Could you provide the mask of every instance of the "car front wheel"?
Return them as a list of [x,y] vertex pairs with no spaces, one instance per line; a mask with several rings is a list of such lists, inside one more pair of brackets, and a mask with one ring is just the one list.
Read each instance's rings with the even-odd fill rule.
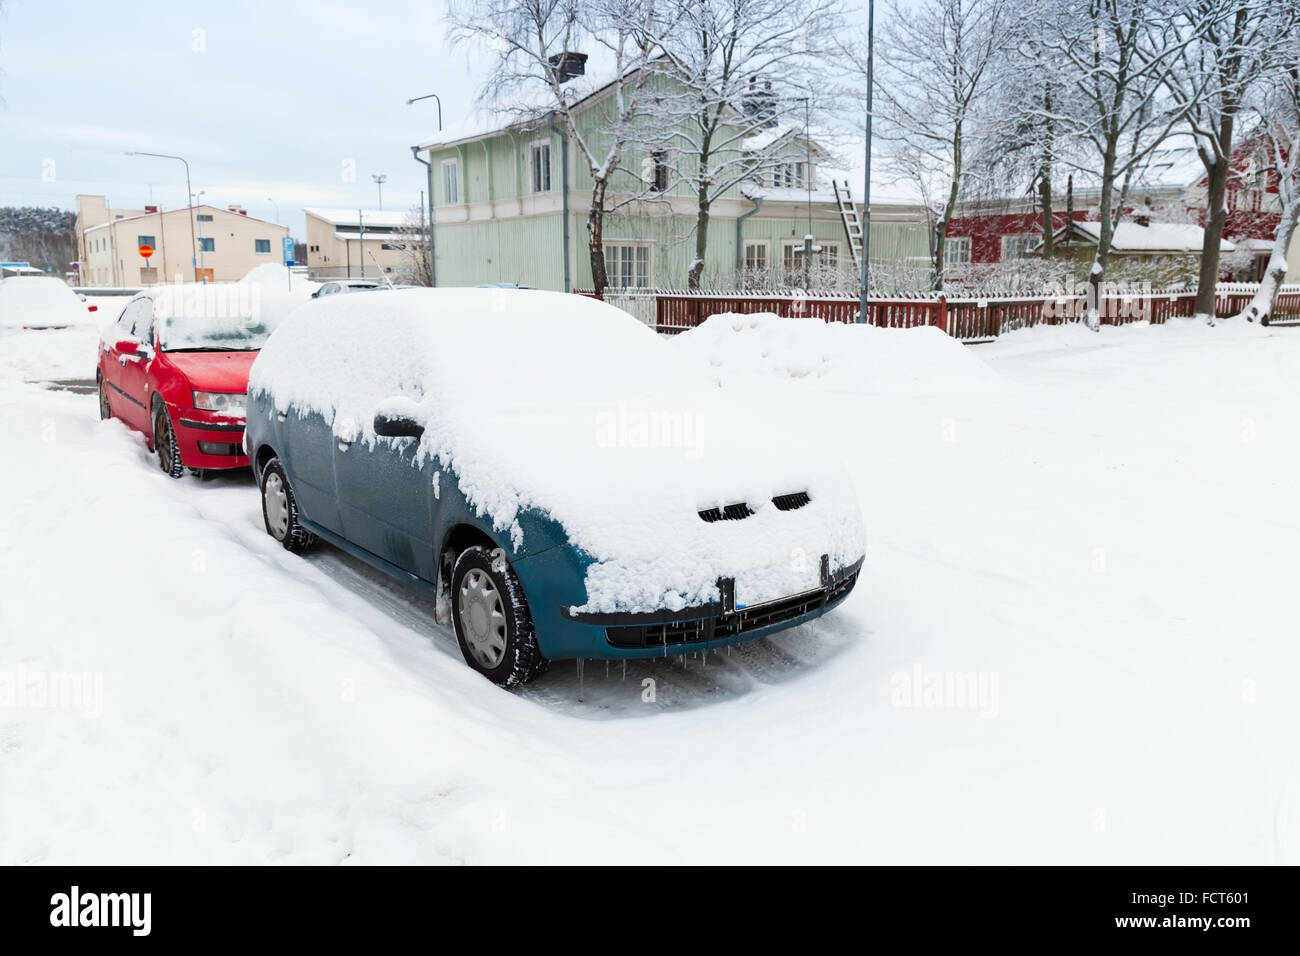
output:
[[454,629],[463,655],[471,667],[501,686],[509,687],[526,682],[541,673],[547,663],[539,647],[522,586],[500,549],[474,545],[465,549],[457,558],[452,576],[452,605]]
[[156,406],[154,422],[154,444],[161,470],[173,478],[181,478],[185,470],[171,422],[165,406],[160,403]]
[[112,414],[107,391],[102,375],[100,373],[97,377],[97,382],[100,420],[106,420],[111,418]]
[[306,551],[316,540],[315,536],[301,525],[297,505],[284,468],[278,458],[272,458],[264,467],[262,473],[262,504],[266,532],[280,542],[286,550],[295,553]]

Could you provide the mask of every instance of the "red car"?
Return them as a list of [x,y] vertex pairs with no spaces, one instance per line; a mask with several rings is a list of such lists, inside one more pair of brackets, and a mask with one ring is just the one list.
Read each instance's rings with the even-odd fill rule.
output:
[[142,292],[127,304],[118,320],[101,338],[97,375],[100,418],[115,417],[144,434],[163,471],[179,479],[187,467],[194,472],[248,467],[249,461],[243,449],[246,392],[250,368],[269,332],[266,326],[247,317],[220,318],[174,314],[166,296]]

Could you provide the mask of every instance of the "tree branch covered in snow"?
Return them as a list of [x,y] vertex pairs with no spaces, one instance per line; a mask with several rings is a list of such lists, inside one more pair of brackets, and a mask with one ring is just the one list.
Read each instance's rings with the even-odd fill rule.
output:
[[[596,292],[602,292],[608,283],[603,250],[604,217],[639,196],[615,195],[610,186],[629,145],[638,139],[652,61],[660,54],[659,39],[670,32],[677,12],[671,4],[647,0],[451,0],[448,11],[452,42],[475,45],[492,59],[491,70],[480,91],[480,101],[499,112],[509,113],[519,122],[543,123],[552,117],[563,128],[579,162],[586,166],[594,184],[587,218],[589,258]],[[588,52],[596,68],[610,75],[608,89],[596,90],[586,77],[582,83],[567,78],[564,54]],[[602,113],[594,129],[576,122],[579,103]],[[599,102],[587,101],[593,93],[599,96]]]

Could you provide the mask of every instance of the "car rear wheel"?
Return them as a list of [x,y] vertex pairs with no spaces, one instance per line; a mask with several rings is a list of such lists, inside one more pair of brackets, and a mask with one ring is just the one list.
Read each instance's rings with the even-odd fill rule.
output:
[[264,467],[262,473],[262,504],[266,531],[292,553],[301,553],[313,545],[317,537],[301,525],[297,505],[284,468],[277,458],[272,458]]
[[547,662],[540,650],[522,586],[500,549],[474,545],[465,549],[457,558],[452,576],[452,607],[455,632],[465,660],[471,667],[501,686],[509,687],[526,682],[541,673]]
[[112,414],[107,391],[102,375],[97,373],[97,383],[100,420],[106,420],[112,417]]
[[154,444],[161,470],[173,478],[179,479],[183,476],[185,468],[179,452],[174,431],[166,407],[159,403],[155,408],[154,427]]

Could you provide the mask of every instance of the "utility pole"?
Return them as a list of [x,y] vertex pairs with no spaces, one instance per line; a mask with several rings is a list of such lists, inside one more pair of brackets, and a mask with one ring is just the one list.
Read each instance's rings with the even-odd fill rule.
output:
[[874,41],[874,0],[868,0],[868,39],[865,141],[865,167],[863,205],[863,249],[862,254],[859,322],[864,324],[870,320],[868,312],[870,239],[871,181],[873,93]]
[[363,280],[365,276],[364,256],[365,254],[364,243],[364,217],[363,210],[358,209],[359,231],[359,252],[360,276]]

